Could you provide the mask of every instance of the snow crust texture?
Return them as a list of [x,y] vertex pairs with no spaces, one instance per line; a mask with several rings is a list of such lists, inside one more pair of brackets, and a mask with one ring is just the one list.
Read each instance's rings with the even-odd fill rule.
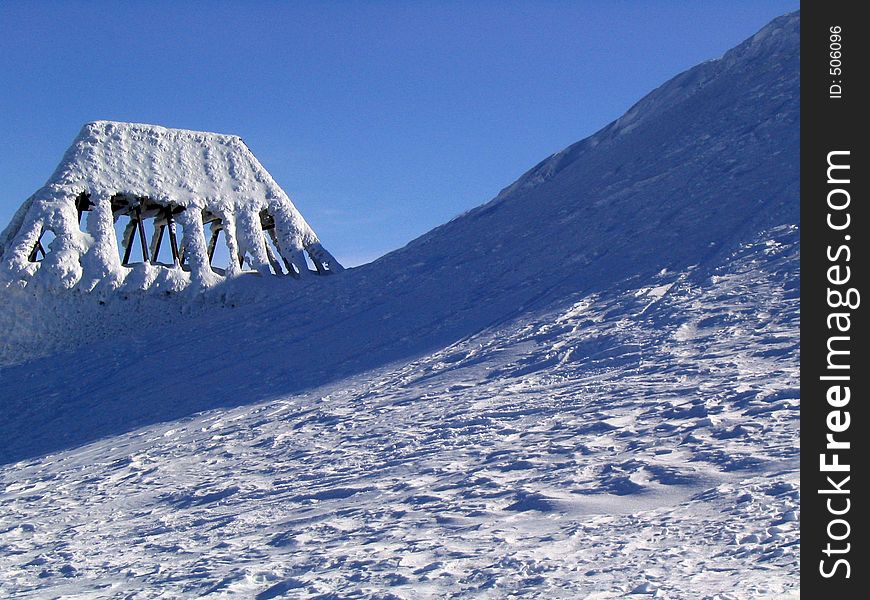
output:
[[0,596],[119,598],[580,598],[742,599],[798,597],[800,538],[799,423],[799,14],[783,16],[729,53],[667,81],[614,124],[539,165],[493,200],[367,266],[286,287],[280,278],[230,278],[200,293],[100,295],[102,306],[85,294],[24,296],[28,288],[3,290],[0,331],[47,319],[61,335],[37,337],[50,350],[10,341],[0,378]]
[[[245,258],[252,270],[264,274],[272,272],[297,276],[309,274],[305,252],[319,272],[337,272],[342,269],[282,190],[239,137],[166,128],[152,125],[100,121],[86,124],[47,183],[22,205],[0,237],[0,286],[22,289],[31,286],[36,290],[94,292],[157,290],[179,291],[192,284],[201,291],[224,280],[211,269],[206,243],[204,222],[223,230],[229,256]],[[132,269],[122,265],[113,224],[122,215],[157,218],[170,227],[180,226],[181,242],[178,250],[184,260],[173,269],[144,262]],[[54,235],[40,262],[34,249],[46,231]],[[265,225],[272,231],[280,257],[271,256]],[[242,266],[232,259],[224,275],[234,277],[242,273]],[[82,212],[87,212],[87,229],[81,230]],[[133,222],[126,231],[136,237]]]
[[[798,299],[794,294],[798,232],[784,226],[750,241],[701,281],[670,272],[644,286],[613,295],[575,296],[560,308],[536,312],[404,364],[390,366],[305,393],[241,408],[215,411],[106,438],[87,446],[8,466],[0,499],[0,592],[22,598],[66,594],[100,598],[180,597],[394,598],[716,598],[720,600],[799,597],[799,420]],[[97,408],[111,412],[117,405],[107,400]]]

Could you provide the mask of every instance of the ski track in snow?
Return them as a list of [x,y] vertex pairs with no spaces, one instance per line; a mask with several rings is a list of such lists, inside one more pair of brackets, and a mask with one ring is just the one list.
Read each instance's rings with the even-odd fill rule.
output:
[[661,273],[656,280],[618,294],[576,297],[560,308],[530,313],[411,362],[352,377],[311,392],[251,406],[213,411],[107,438],[83,447],[3,466],[0,493],[0,595],[5,597],[170,598],[184,597],[403,598],[745,598],[798,596],[799,528],[798,294],[795,290],[799,242],[795,227],[781,227],[739,247],[716,272]]

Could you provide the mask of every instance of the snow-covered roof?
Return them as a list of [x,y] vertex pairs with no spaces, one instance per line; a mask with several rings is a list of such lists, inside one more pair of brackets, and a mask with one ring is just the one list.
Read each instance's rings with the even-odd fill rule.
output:
[[[24,203],[0,237],[0,281],[26,283],[40,271],[51,271],[66,289],[77,285],[87,274],[87,266],[96,260],[96,279],[111,278],[114,287],[124,280],[129,270],[122,267],[112,224],[120,216],[164,218],[157,226],[180,224],[185,234],[177,253],[191,262],[174,275],[184,285],[186,272],[204,286],[218,281],[209,264],[212,248],[207,250],[203,225],[211,223],[212,231],[223,230],[230,256],[245,257],[253,270],[300,275],[309,272],[303,252],[307,253],[318,272],[338,272],[342,267],[320,244],[316,235],[289,198],[238,136],[174,129],[144,124],[99,121],[86,124],[47,183]],[[49,255],[40,264],[32,259],[45,231],[54,233]],[[78,229],[82,210],[90,211],[86,233]],[[225,274],[230,276],[242,271],[232,261]],[[270,237],[280,256],[268,246]],[[129,244],[137,232],[133,232],[123,243]],[[49,283],[48,275],[39,277]]]
[[[129,193],[148,197],[159,202],[189,205],[199,198],[214,202],[261,203],[267,199],[278,199],[289,202],[289,198],[248,148],[239,136],[167,128],[153,125],[99,121],[85,125],[47,184],[76,192],[86,190],[93,194]],[[305,224],[306,234],[313,235]]]

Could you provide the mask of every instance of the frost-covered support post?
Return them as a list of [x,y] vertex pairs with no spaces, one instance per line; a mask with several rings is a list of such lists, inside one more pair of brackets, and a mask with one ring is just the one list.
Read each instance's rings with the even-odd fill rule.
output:
[[45,287],[54,287],[62,289],[70,289],[80,281],[83,271],[80,260],[89,247],[89,238],[79,230],[75,196],[64,195],[50,204],[44,204],[44,228],[53,232],[56,238],[50,244],[51,250],[42,261],[34,277]]
[[43,231],[43,220],[39,210],[40,202],[34,202],[27,212],[27,217],[22,222],[20,227],[5,250],[3,256],[3,267],[13,278],[32,274],[37,267],[30,259],[32,251],[39,241]]
[[275,223],[275,236],[277,248],[288,265],[288,272],[297,277],[310,275],[304,252],[304,222],[295,210],[290,210],[282,203],[276,203],[270,206]]
[[305,248],[320,274],[333,273],[337,273],[344,270],[343,266],[318,242],[314,242]]
[[[240,253],[238,241],[236,233],[236,221],[233,211],[225,210],[219,212],[221,221],[223,225],[224,236],[230,257],[239,257]],[[236,260],[229,260],[226,270],[226,276],[234,276],[240,274],[241,267]]]
[[[280,249],[278,252],[278,256],[274,256],[272,250],[267,243],[266,249],[276,274],[282,274],[286,272],[288,274],[295,275],[293,269],[287,260],[280,254]],[[265,234],[271,239],[275,249],[279,249],[279,243],[275,231],[274,222],[269,229],[265,230]],[[281,264],[281,263],[283,263],[283,270]]]
[[236,229],[239,246],[239,257],[249,255],[253,267],[262,274],[266,275],[270,274],[269,260],[266,251],[266,245],[259,214],[244,208],[237,211],[237,218]]
[[213,285],[219,277],[211,270],[211,259],[205,244],[204,231],[201,211],[193,207],[178,214],[177,219],[183,230],[182,251],[188,262],[193,280],[203,286]]
[[123,279],[124,273],[121,266],[117,241],[114,228],[114,217],[111,204],[111,194],[105,193],[94,193],[91,198],[90,207],[90,213],[87,223],[87,232],[93,239],[91,246],[82,258],[83,279],[88,281],[87,288],[91,289],[101,281],[110,287],[116,287]]
[[9,224],[0,233],[0,259],[2,259],[6,251],[11,245],[17,235],[25,224],[36,195],[34,195],[22,204],[15,213]]

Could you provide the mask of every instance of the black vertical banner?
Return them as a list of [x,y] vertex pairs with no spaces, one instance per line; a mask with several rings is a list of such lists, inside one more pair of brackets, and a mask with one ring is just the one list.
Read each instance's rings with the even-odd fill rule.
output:
[[868,26],[859,15],[860,3],[840,1],[807,3],[802,7],[801,52],[801,427],[802,494],[801,511],[801,587],[807,598],[866,598],[870,567],[865,561],[870,540],[865,526],[870,478],[867,467],[870,425],[867,408],[870,371],[865,313],[867,270],[870,260],[866,240],[870,226],[865,207],[868,170],[863,111],[868,109],[866,74]]

